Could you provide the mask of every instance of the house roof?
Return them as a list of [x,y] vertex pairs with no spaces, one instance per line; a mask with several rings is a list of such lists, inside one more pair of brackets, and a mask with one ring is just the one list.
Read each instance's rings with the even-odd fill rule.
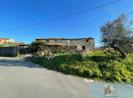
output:
[[95,38],[39,38],[35,40],[79,40],[88,39],[92,39],[93,40]]
[[11,40],[8,38],[0,38],[0,40]]

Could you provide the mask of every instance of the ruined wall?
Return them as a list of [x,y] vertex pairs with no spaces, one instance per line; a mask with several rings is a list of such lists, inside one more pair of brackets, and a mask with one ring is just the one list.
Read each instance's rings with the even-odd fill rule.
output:
[[55,38],[51,38],[49,39],[36,39],[36,41],[44,41],[49,45],[59,45],[72,46],[76,46],[77,48],[77,50],[82,50],[91,51],[95,49],[95,43],[93,38],[88,38],[74,39],[61,39]]
[[89,51],[90,50],[91,51],[95,49],[95,44],[94,39],[90,38],[90,39],[85,38],[87,39],[83,38],[85,39],[45,39],[45,42],[50,45],[61,45],[72,46],[76,46],[77,48],[77,50],[84,50]]
[[89,51],[90,50],[94,50],[95,48],[94,40],[90,39],[92,40],[88,39],[83,39],[81,40],[71,40],[70,42],[70,46],[74,46],[73,45],[77,46],[77,50],[85,50]]

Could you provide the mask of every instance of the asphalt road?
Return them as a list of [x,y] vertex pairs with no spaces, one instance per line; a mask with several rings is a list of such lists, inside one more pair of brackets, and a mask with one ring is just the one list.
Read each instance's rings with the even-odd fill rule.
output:
[[6,58],[0,57],[0,98],[90,98],[89,95],[89,83],[84,80],[84,79],[68,75],[64,75],[64,74],[49,70],[48,70],[44,68],[39,68],[39,66],[23,60],[24,59],[12,58]]

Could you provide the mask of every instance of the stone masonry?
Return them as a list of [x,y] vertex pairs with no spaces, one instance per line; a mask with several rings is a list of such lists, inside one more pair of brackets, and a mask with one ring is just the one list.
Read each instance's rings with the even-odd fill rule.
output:
[[39,38],[41,39],[36,39],[36,41],[43,41],[47,43],[47,45],[54,45],[69,46],[76,46],[77,48],[77,50],[89,51],[93,51],[95,48],[95,43],[93,38],[75,38],[71,39],[57,38],[47,38],[49,39]]

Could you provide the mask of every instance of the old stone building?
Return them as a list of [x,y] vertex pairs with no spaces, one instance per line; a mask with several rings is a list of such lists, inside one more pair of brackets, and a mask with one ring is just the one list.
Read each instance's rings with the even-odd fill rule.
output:
[[71,39],[59,38],[51,38],[45,39],[41,38],[43,39],[39,38],[41,39],[36,39],[36,41],[43,41],[47,43],[47,45],[52,45],[50,46],[54,45],[69,46],[76,46],[77,50],[91,51],[95,49],[95,43],[93,38],[75,38]]

